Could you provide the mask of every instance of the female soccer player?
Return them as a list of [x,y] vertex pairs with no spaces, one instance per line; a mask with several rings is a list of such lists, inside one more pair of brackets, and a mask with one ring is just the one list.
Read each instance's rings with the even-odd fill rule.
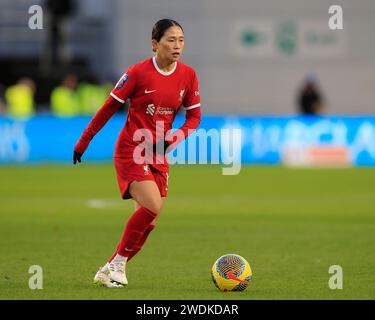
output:
[[[201,116],[198,80],[194,69],[179,61],[184,47],[184,33],[180,23],[170,19],[162,19],[155,24],[152,31],[152,49],[154,53],[153,57],[129,67],[125,74],[119,80],[104,104],[98,111],[88,125],[74,148],[73,163],[80,162],[82,156],[92,139],[125,101],[129,98],[131,102],[125,124],[119,135],[115,148],[114,161],[119,188],[123,199],[134,199],[136,211],[130,216],[116,250],[105,265],[101,267],[95,277],[94,282],[109,287],[122,287],[128,283],[125,271],[127,262],[135,256],[141,249],[150,233],[155,227],[157,218],[160,214],[167,194],[169,168],[165,154],[166,148],[171,149],[199,126]],[[178,135],[169,132],[177,112],[182,105],[186,111],[186,119],[184,124],[178,131]]]

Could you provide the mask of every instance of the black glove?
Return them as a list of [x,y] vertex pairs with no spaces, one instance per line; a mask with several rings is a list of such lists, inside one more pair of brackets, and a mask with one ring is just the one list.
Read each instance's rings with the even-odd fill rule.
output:
[[[162,140],[158,142],[153,144],[153,152],[156,153],[159,148],[159,150],[163,148],[164,148],[163,151],[164,149],[164,153],[163,155],[167,154],[166,153],[167,148],[171,145],[170,144],[169,142],[165,140]],[[157,148],[158,145],[158,149]]]
[[73,164],[76,164],[78,160],[79,163],[81,163],[81,160],[82,154],[78,152],[74,151],[73,156]]

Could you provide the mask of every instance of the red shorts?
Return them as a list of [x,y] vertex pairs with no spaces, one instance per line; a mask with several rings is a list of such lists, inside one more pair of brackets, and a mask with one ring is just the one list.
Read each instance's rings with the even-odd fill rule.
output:
[[121,195],[123,199],[131,199],[132,197],[129,192],[129,187],[131,182],[136,181],[143,181],[148,180],[155,181],[160,191],[161,197],[166,197],[168,189],[168,172],[163,172],[156,169],[150,165],[146,164],[137,164],[132,160],[127,159],[123,158],[114,158],[114,162],[118,183],[120,189]]

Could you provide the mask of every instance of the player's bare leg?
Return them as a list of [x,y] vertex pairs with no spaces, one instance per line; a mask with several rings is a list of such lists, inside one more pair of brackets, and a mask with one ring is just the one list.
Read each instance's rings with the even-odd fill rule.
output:
[[149,181],[135,181],[130,184],[129,192],[134,200],[139,204],[139,208],[135,212],[129,219],[123,235],[118,247],[117,253],[113,260],[108,265],[110,279],[125,286],[128,283],[126,275],[126,263],[130,254],[137,250],[137,246],[142,239],[145,232],[160,213],[163,203],[159,190],[155,182],[147,180]]
[[161,210],[164,203],[165,198],[161,197],[159,189],[155,181],[147,180],[145,181],[133,181],[130,186],[129,191],[131,195],[138,205],[142,207],[146,208],[159,215]]

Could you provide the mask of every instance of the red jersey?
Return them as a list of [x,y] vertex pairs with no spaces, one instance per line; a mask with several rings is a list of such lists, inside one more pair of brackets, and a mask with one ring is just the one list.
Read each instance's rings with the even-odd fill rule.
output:
[[[138,129],[147,129],[152,133],[154,143],[156,140],[156,123],[162,120],[164,127],[164,137],[168,130],[172,129],[172,124],[177,113],[181,106],[185,107],[187,122],[179,129],[183,131],[186,138],[189,129],[195,129],[199,125],[200,117],[200,98],[198,84],[198,80],[194,69],[179,61],[175,62],[175,66],[170,72],[164,72],[158,67],[155,56],[130,67],[127,71],[120,79],[110,94],[110,96],[120,103],[124,103],[129,97],[130,103],[126,122],[120,133],[116,144],[114,156],[121,158],[127,158],[132,159],[134,150],[140,142],[134,140],[134,135]],[[75,149],[80,152],[84,151],[89,142],[116,110],[106,107],[108,100],[101,109],[107,108],[107,112],[99,110],[86,129],[80,140],[76,145]],[[151,164],[160,171],[168,171],[168,164],[166,159],[163,164]],[[100,117],[104,120],[99,121]]]

